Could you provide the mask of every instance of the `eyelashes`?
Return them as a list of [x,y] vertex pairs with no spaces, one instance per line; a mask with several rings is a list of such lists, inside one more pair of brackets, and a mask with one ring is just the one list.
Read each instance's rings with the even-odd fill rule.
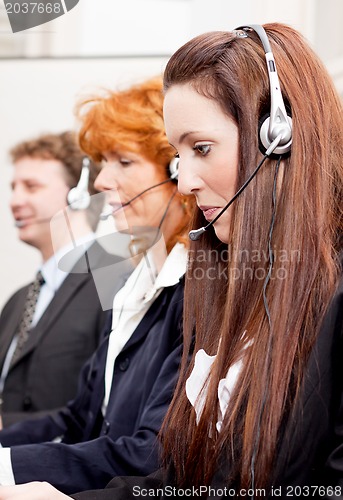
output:
[[133,161],[128,159],[122,158],[120,158],[119,161],[120,165],[122,165],[124,167],[130,166],[133,162]]
[[207,144],[199,144],[195,146],[194,145],[193,150],[197,152],[202,156],[206,156],[210,153],[211,149],[211,145]]
[[[193,147],[192,146],[192,150],[199,154],[200,156],[205,157],[210,153],[212,149],[212,145],[210,144],[198,144]],[[178,152],[176,152],[174,156],[176,158],[180,158],[180,156]]]

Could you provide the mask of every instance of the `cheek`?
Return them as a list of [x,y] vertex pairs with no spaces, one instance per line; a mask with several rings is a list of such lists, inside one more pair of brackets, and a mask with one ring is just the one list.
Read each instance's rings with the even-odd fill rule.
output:
[[237,167],[234,162],[230,164],[226,162],[219,170],[212,183],[215,184],[217,191],[226,197],[231,197],[235,193],[237,178]]
[[154,210],[154,202],[153,197],[149,197],[149,193],[148,191],[147,196],[142,194],[142,197],[137,199],[132,205],[132,209],[131,214],[137,217],[146,218],[151,211]]
[[121,178],[116,184],[116,188],[112,191],[114,191],[118,193],[120,198],[125,200],[133,198],[135,196],[145,188],[141,188],[142,184],[141,180],[138,178],[133,182],[129,179],[125,179]]
[[44,210],[48,213],[52,215],[54,215],[61,211],[66,207],[68,207],[68,205],[67,194],[65,195],[67,196],[63,197],[62,196],[57,199],[53,199],[47,200],[46,204],[42,206],[39,207],[40,211]]
[[38,198],[32,201],[31,206],[35,209],[36,213],[43,217],[52,217],[60,214],[63,210],[69,206],[67,196],[69,189],[63,189],[57,190],[53,193],[46,193]]

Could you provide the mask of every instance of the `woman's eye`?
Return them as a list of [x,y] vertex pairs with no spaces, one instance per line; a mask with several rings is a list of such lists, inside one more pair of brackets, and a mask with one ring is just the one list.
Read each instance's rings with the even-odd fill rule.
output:
[[211,150],[211,145],[207,144],[199,144],[195,146],[194,145],[193,150],[198,152],[201,154],[199,155],[206,156]]
[[128,166],[132,164],[132,161],[124,158],[120,158],[119,161],[120,164],[125,167],[126,166]]

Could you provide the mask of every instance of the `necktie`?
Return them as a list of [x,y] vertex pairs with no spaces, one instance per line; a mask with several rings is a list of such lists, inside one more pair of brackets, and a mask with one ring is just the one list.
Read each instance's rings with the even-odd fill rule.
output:
[[21,354],[23,347],[27,341],[29,337],[29,332],[34,314],[37,302],[41,287],[44,282],[44,279],[40,271],[37,274],[35,279],[29,286],[24,308],[23,314],[21,320],[19,324],[17,335],[17,342],[10,364],[10,368]]

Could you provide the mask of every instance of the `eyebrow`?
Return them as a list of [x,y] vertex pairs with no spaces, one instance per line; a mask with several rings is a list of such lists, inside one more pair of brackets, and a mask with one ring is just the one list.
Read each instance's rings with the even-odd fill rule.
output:
[[179,138],[179,144],[180,144],[190,135],[200,133],[199,131],[188,131],[181,134],[181,136]]
[[39,185],[44,185],[45,183],[45,181],[41,181],[40,179],[34,178],[23,178],[25,179],[15,180],[11,181],[10,185],[12,189],[13,189],[18,182],[22,182],[20,183],[25,184],[33,183]]

